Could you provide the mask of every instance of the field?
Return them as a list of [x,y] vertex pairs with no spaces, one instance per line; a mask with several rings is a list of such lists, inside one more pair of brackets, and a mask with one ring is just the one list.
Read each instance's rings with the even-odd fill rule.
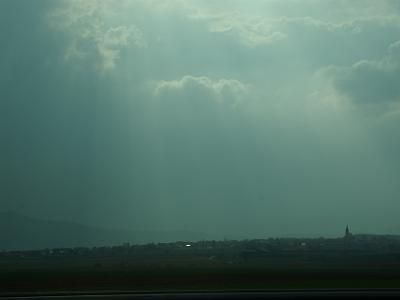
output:
[[173,244],[142,246],[125,246],[110,248],[63,250],[59,249],[49,252],[20,252],[4,254],[0,260],[0,291],[4,294],[19,294],[37,292],[43,293],[88,291],[93,292],[118,291],[166,291],[276,289],[321,288],[400,288],[400,256],[398,251],[376,250],[363,251],[348,249],[289,249],[280,243],[282,249],[274,252],[262,251],[268,243],[258,242],[257,247],[249,246],[249,242],[224,242],[211,248],[193,244],[188,250],[180,244]]

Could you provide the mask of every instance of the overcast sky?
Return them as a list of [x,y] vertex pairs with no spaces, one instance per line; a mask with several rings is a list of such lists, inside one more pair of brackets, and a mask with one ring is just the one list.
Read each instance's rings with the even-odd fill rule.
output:
[[400,233],[400,1],[336,0],[169,1],[1,0],[0,8],[0,211],[14,210],[35,217],[73,221],[106,227],[121,227],[135,229],[183,229],[231,236],[252,237],[293,235],[341,235],[347,223],[354,232]]

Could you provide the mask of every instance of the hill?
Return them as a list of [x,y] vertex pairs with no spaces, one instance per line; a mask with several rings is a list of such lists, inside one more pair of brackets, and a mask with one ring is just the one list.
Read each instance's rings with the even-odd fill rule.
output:
[[83,225],[77,223],[61,221],[45,220],[30,217],[13,212],[2,212],[0,215],[0,250],[31,250],[49,248],[82,247],[104,246],[120,244],[128,242],[138,244],[142,244],[154,242],[165,242],[190,240],[192,241],[216,238],[207,234],[188,231],[172,231],[154,230],[150,231],[102,228]]

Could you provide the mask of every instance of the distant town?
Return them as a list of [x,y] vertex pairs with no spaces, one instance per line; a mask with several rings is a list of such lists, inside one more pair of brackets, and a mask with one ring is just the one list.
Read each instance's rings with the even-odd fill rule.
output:
[[352,262],[359,260],[366,260],[370,262],[377,259],[386,261],[392,259],[400,262],[400,236],[390,235],[373,235],[365,234],[353,235],[347,226],[344,236],[340,238],[276,238],[245,240],[201,241],[181,241],[166,243],[152,243],[141,245],[127,243],[113,246],[91,247],[60,248],[25,251],[0,251],[0,265],[3,269],[8,266],[13,268],[24,267],[41,268],[59,266],[70,266],[74,265],[97,268],[118,266],[119,267],[159,265],[159,266],[180,265],[187,263],[193,265],[198,264],[202,265],[225,264],[244,264],[254,262],[264,264],[284,262],[286,264],[290,262],[336,263],[351,258]]
[[42,291],[58,291],[151,290],[230,289],[330,287],[400,287],[400,236],[382,235],[353,234],[347,226],[344,235],[339,238],[273,238],[248,240],[196,241],[181,241],[165,243],[151,243],[142,245],[126,243],[117,246],[60,248],[25,251],[0,251],[0,291],[18,295],[22,292]]

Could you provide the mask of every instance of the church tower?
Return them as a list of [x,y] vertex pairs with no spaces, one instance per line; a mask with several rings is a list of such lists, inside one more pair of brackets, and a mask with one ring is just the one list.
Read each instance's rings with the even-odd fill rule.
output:
[[352,237],[352,235],[349,229],[349,226],[347,225],[345,230],[345,234],[344,238],[348,239]]

